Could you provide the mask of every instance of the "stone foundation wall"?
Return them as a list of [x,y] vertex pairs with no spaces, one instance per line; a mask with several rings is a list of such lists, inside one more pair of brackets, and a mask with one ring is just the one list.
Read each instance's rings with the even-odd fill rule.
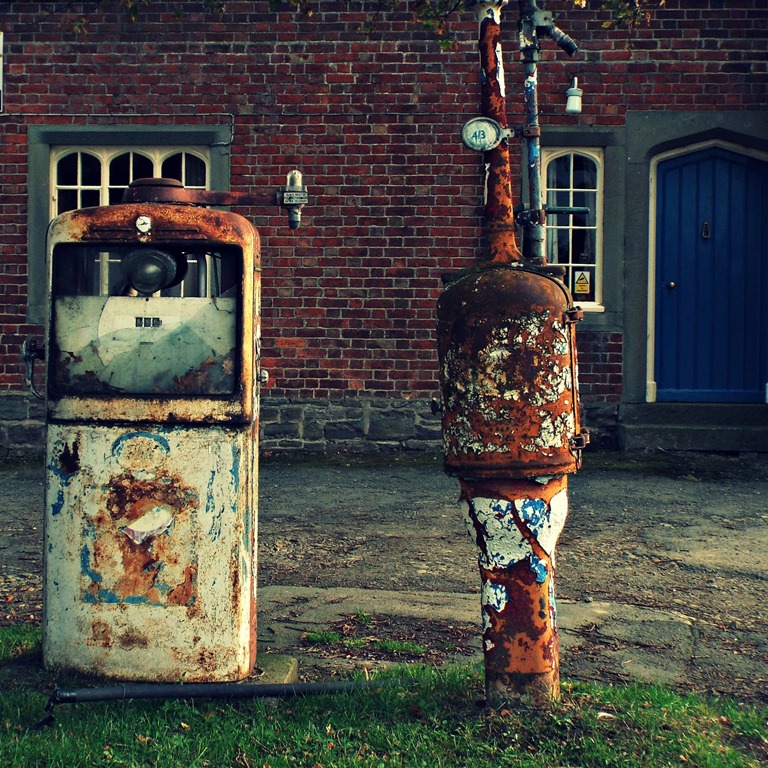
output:
[[[338,400],[263,398],[260,415],[260,453],[370,453],[401,450],[433,452],[441,451],[440,415],[432,413],[431,400],[350,398]],[[45,409],[40,401],[20,393],[0,394],[0,461],[35,460],[43,457],[45,449]],[[616,408],[613,404],[586,404],[584,408],[584,424],[591,434],[593,447],[611,448],[616,446],[617,419]]]
[[29,460],[43,457],[45,450],[45,407],[43,402],[23,392],[0,393],[0,461]]
[[[263,453],[290,452],[330,453],[341,451],[356,453],[370,453],[380,451],[405,450],[439,452],[442,448],[440,415],[432,413],[431,400],[407,400],[351,398],[339,401],[264,398],[261,409],[260,448]],[[590,432],[593,448],[615,448],[617,444],[617,405],[610,403],[590,403],[583,406],[583,424]]]
[[341,451],[366,453],[371,452],[397,450],[435,451],[441,448],[440,414],[432,414],[431,400],[349,398],[337,401],[312,399],[304,400],[273,398],[264,398],[261,405],[260,446],[262,452],[302,451],[319,453]]

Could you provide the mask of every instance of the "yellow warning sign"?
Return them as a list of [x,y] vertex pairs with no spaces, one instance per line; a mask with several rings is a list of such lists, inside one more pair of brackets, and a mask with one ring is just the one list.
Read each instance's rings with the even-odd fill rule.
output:
[[584,272],[577,272],[574,287],[574,293],[579,294],[589,294],[591,290],[590,277],[588,273]]

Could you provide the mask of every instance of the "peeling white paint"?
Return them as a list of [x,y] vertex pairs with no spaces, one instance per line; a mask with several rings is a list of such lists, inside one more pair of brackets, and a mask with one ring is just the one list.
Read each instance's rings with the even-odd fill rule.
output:
[[[567,447],[574,430],[575,419],[570,411],[573,401],[571,394],[574,378],[570,357],[570,340],[568,327],[554,317],[548,308],[542,311],[524,312],[488,330],[484,345],[468,360],[465,348],[458,346],[446,350],[442,362],[442,380],[451,384],[445,391],[444,413],[449,415],[444,421],[444,444],[448,453],[456,451],[478,455],[519,451],[548,455]],[[538,434],[516,435],[516,426],[520,421],[520,408],[539,408]],[[537,371],[531,381],[521,378],[521,364],[528,365]],[[544,332],[547,336],[547,349],[539,350]],[[503,430],[492,428],[503,423]]]
[[515,501],[515,507],[522,520],[526,523],[540,545],[551,559],[554,559],[556,545],[564,527],[568,512],[568,505],[567,490],[563,489],[553,497],[548,505],[542,499],[520,499]]
[[[201,682],[239,679],[249,674],[254,646],[256,554],[255,548],[257,481],[250,424],[240,427],[207,426],[203,428],[156,426],[139,431],[118,426],[49,423],[45,529],[43,660],[47,667],[69,668],[117,679]],[[154,480],[133,472],[143,464],[154,469]],[[213,530],[218,517],[224,522]]]
[[[508,500],[476,497],[471,500],[466,523],[471,536],[479,535],[482,540],[480,544],[479,563],[485,570],[507,568],[524,559],[528,559],[534,571],[538,566],[533,548],[516,524],[512,503]],[[549,503],[540,498],[528,498],[515,500],[514,507],[522,523],[554,563],[556,546],[565,524],[569,508],[567,490],[563,489],[556,494]]]
[[504,610],[508,602],[508,596],[506,588],[502,585],[496,584],[486,581],[483,585],[481,599],[483,605],[489,607],[498,613]]
[[472,521],[472,525],[477,527],[483,541],[479,556],[480,567],[488,569],[507,568],[534,553],[531,546],[522,536],[515,523],[510,502],[505,500],[482,498],[473,498],[471,504],[470,521],[474,515],[476,522]]

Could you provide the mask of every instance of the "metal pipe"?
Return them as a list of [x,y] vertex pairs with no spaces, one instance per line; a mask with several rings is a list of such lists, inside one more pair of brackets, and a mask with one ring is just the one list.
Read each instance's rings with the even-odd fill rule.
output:
[[397,679],[379,680],[281,684],[244,683],[234,682],[229,683],[151,684],[129,683],[119,685],[73,689],[56,689],[49,699],[49,707],[60,704],[143,699],[182,699],[215,698],[272,698],[303,695],[347,692],[401,685],[403,680]]
[[[438,354],[440,367],[442,424],[446,471],[458,477],[476,544],[482,585],[483,645],[487,704],[494,708],[515,704],[537,708],[548,707],[559,695],[559,657],[554,590],[555,546],[568,514],[567,475],[578,468],[580,436],[578,420],[575,347],[572,326],[577,318],[569,291],[544,266],[544,212],[541,201],[536,63],[538,59],[537,33],[543,30],[565,47],[567,39],[533,0],[520,0],[520,36],[526,73],[525,90],[526,124],[522,133],[528,143],[531,207],[524,218],[533,246],[532,259],[524,258],[515,243],[508,136],[486,154],[486,215],[490,257],[447,286],[438,303]],[[500,36],[500,12],[507,0],[476,2],[479,17],[483,115],[506,129],[506,112]]]
[[494,708],[516,704],[537,708],[547,708],[559,695],[559,651],[555,597],[555,547],[568,513],[567,475],[543,479],[526,479],[460,480],[462,494],[469,504],[468,516],[479,548],[479,563],[482,585],[483,646],[487,703]]
[[539,34],[547,34],[570,56],[578,51],[578,45],[553,23],[552,15],[541,9],[536,0],[519,0],[519,43],[524,65],[524,94],[525,122],[522,133],[526,144],[528,178],[529,204],[520,220],[525,226],[524,250],[526,261],[539,265],[546,265],[545,244],[546,213],[542,198],[540,140],[541,130],[538,118],[538,77],[537,66],[540,48]]
[[76,689],[56,689],[50,697],[45,709],[46,717],[30,729],[35,732],[40,732],[55,722],[53,712],[55,705],[143,699],[172,699],[229,698],[233,699],[262,698],[280,698],[304,695],[341,693],[403,685],[403,679],[394,678],[382,680],[348,681],[286,684],[233,683],[153,684],[128,683],[119,685]]

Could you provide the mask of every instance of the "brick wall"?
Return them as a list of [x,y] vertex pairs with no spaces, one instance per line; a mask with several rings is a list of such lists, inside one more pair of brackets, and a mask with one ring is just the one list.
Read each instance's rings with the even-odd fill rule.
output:
[[[231,188],[278,187],[291,167],[301,167],[312,196],[300,231],[289,233],[281,213],[243,209],[260,229],[263,245],[263,353],[272,384],[264,393],[270,416],[263,421],[273,440],[289,440],[317,434],[319,419],[280,409],[348,408],[355,399],[364,441],[419,445],[433,426],[422,407],[436,392],[434,305],[441,288],[440,274],[469,266],[482,252],[482,160],[460,144],[459,126],[478,111],[475,20],[469,15],[455,22],[459,49],[441,53],[431,37],[401,13],[384,14],[373,39],[358,30],[362,15],[344,12],[343,4],[323,1],[311,20],[268,11],[266,2],[228,1],[226,16],[210,17],[200,12],[200,1],[183,0],[184,17],[148,10],[132,25],[115,9],[95,18],[86,37],[74,36],[62,18],[44,16],[47,3],[17,2],[0,6],[0,26],[5,32],[5,113],[0,115],[0,277],[0,394],[16,397],[24,390],[18,350],[23,339],[42,330],[26,322],[28,185],[26,129],[31,124],[119,125],[226,124],[234,120],[231,166]],[[768,9],[761,0],[669,0],[628,49],[625,33],[602,28],[606,15],[590,2],[590,10],[574,10],[566,0],[545,4],[560,15],[557,22],[582,44],[583,54],[572,61],[546,42],[540,70],[542,123],[578,126],[621,125],[627,109],[756,109],[768,103],[766,40]],[[581,335],[584,400],[590,408],[615,409],[621,386],[621,333]],[[510,124],[522,123],[521,73],[516,65],[516,21],[512,3],[506,11],[505,37]],[[562,115],[563,92],[575,74],[589,95],[579,118]],[[371,426],[384,409],[392,409],[395,440],[369,438]],[[343,438],[329,427],[330,415],[314,443]],[[413,416],[411,436],[402,437],[403,408]],[[13,421],[0,438],[12,441]],[[302,423],[294,438],[287,426]]]

